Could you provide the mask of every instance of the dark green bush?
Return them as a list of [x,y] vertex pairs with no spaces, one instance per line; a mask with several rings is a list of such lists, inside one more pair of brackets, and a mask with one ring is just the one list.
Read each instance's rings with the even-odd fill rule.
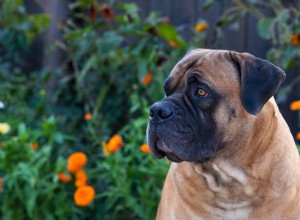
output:
[[[23,57],[30,52],[31,44],[36,37],[46,29],[50,19],[46,14],[28,15],[21,0],[12,1],[6,0],[1,5],[0,49],[1,53],[0,66],[0,100],[5,106],[0,111],[1,132],[0,157],[0,194],[1,208],[0,215],[7,219],[153,219],[155,214],[164,178],[169,165],[167,160],[158,161],[148,154],[141,151],[140,146],[146,142],[145,138],[148,116],[148,105],[163,97],[162,83],[174,65],[188,49],[187,44],[172,24],[166,19],[153,12],[144,19],[139,16],[139,8],[134,3],[121,3],[113,5],[91,3],[83,0],[70,3],[69,8],[70,17],[59,24],[63,37],[62,41],[56,41],[50,49],[57,47],[65,51],[67,55],[61,67],[54,71],[43,69],[27,73]],[[67,157],[75,151],[84,152],[88,158],[88,163],[84,169],[88,177],[88,182],[97,192],[92,204],[86,207],[77,207],[73,202],[76,174],[71,174],[73,180],[67,184],[59,180],[58,174],[67,170]],[[103,154],[104,147],[114,133],[123,138],[124,146],[115,153]],[[204,39],[204,32],[199,32],[193,40],[200,46]],[[10,131],[6,134],[5,125],[10,126]]]

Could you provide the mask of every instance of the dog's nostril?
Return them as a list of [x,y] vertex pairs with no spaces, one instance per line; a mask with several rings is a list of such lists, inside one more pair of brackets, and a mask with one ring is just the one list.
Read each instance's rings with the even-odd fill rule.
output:
[[173,110],[172,106],[168,103],[164,102],[158,102],[151,106],[149,114],[150,118],[153,122],[155,122],[159,123],[164,121],[169,118],[173,115]]
[[158,116],[163,119],[165,119],[171,116],[172,115],[172,111],[171,111],[167,109],[162,109],[164,110],[159,110],[158,112]]
[[154,117],[154,113],[152,109],[150,109],[150,111],[149,115],[151,118]]

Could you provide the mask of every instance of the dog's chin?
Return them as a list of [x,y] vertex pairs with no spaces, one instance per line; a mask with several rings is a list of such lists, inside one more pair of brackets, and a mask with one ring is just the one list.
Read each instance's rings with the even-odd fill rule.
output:
[[183,160],[179,158],[179,157],[174,154],[166,154],[166,157],[169,161],[178,163],[183,162]]
[[153,145],[150,145],[150,147],[151,151],[156,158],[161,159],[165,157],[172,162],[176,162],[178,163],[184,161],[179,157],[163,142],[158,139],[155,141],[154,141]]
[[184,161],[188,162],[205,163],[210,161],[213,157],[213,155],[208,153],[204,154],[200,157],[195,157],[195,155],[194,155],[190,157],[185,157],[181,155],[182,156],[179,155],[175,152],[163,141],[160,138],[152,136],[152,138],[148,138],[148,142],[150,149],[152,153],[157,159],[161,159],[165,157],[170,161],[173,162],[179,163]]

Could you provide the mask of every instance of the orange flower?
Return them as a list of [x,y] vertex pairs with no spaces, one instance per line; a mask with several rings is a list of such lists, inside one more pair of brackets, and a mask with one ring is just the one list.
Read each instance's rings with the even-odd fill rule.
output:
[[300,44],[300,33],[295,33],[297,34],[292,35],[290,39],[291,44],[294,46],[299,46]]
[[100,10],[100,14],[105,18],[108,20],[111,20],[115,18],[115,14],[111,7],[109,5],[105,4],[101,4],[99,10]]
[[208,25],[205,23],[199,23],[194,27],[194,31],[197,32],[201,32],[207,29],[208,29]]
[[168,42],[169,46],[174,47],[178,47],[179,45],[178,41],[172,40]]
[[78,171],[77,171],[75,176],[76,176],[75,186],[78,187],[85,186],[87,183],[87,176],[85,171],[84,170],[80,170]]
[[147,84],[151,83],[152,79],[152,71],[150,70],[148,70],[146,76],[142,79],[142,83],[146,85]]
[[69,174],[65,174],[64,172],[60,173],[58,175],[59,180],[66,183],[70,182],[72,180],[72,176],[68,173]]
[[91,4],[88,11],[88,16],[91,21],[94,21],[96,18],[96,6],[94,2],[92,3]]
[[296,101],[295,101],[290,104],[290,109],[293,110],[300,110],[300,100]]
[[88,113],[87,113],[84,115],[84,119],[87,120],[87,121],[92,119],[92,114]]
[[89,205],[94,199],[95,195],[95,191],[93,187],[91,186],[80,186],[82,187],[77,188],[75,192],[74,193],[74,200],[76,205],[82,207]]
[[300,133],[299,131],[296,135],[296,139],[300,140]]
[[85,154],[81,152],[76,152],[72,154],[71,154],[68,159],[68,163],[67,170],[72,173],[74,173],[78,171],[83,167],[85,166],[87,162],[87,158]]
[[35,150],[38,149],[39,146],[38,143],[31,143],[30,145],[31,149]]
[[145,153],[148,154],[152,153],[151,152],[149,148],[148,144],[143,144],[142,146],[141,144],[140,150]]
[[0,192],[2,192],[4,187],[4,181],[2,177],[0,175]]
[[124,144],[121,136],[116,134],[115,136],[114,134],[113,138],[112,136],[107,145],[107,147],[108,151],[114,153],[118,151]]

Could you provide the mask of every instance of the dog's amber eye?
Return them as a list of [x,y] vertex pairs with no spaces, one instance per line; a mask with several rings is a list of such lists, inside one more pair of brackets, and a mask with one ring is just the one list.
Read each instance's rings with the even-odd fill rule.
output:
[[197,90],[197,91],[196,95],[200,97],[207,97],[208,95],[208,93],[204,90],[200,88]]

